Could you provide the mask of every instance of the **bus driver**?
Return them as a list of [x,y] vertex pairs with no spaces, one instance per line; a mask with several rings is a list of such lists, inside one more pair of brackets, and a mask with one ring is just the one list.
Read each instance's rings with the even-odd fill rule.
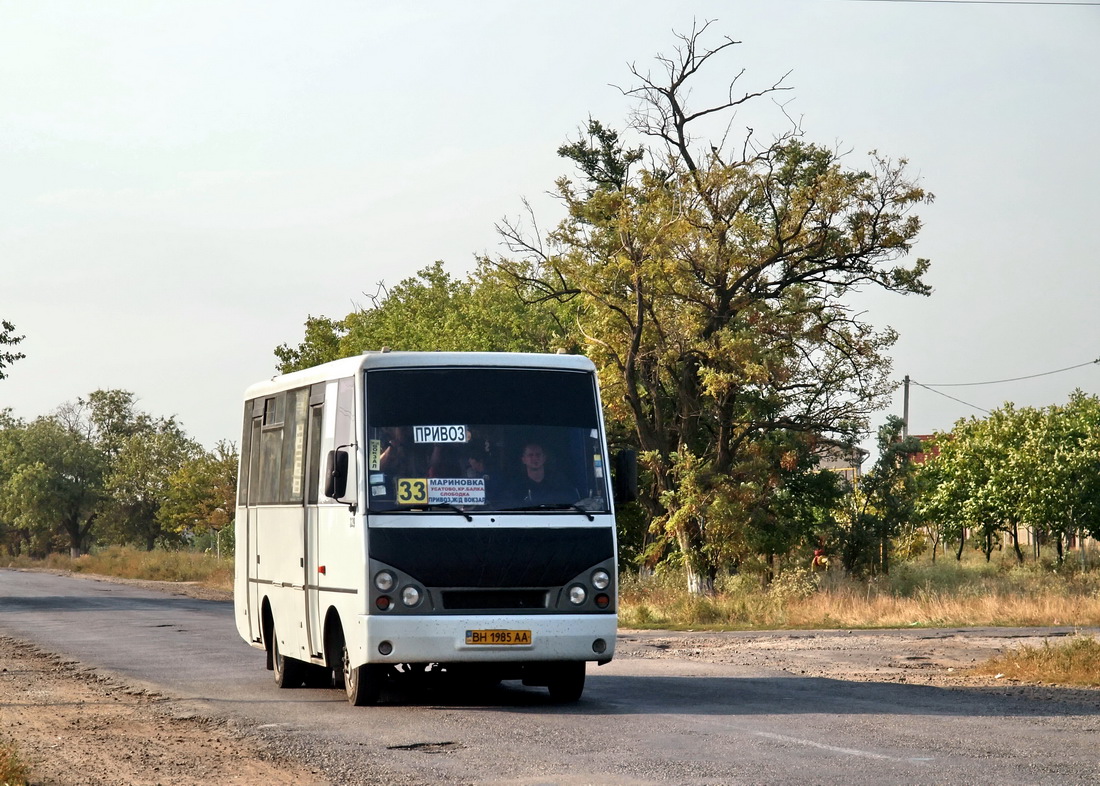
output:
[[570,504],[577,500],[577,491],[569,486],[567,482],[547,466],[547,456],[541,444],[536,442],[527,442],[524,447],[520,460],[524,469],[520,476],[517,496],[525,503],[536,504]]

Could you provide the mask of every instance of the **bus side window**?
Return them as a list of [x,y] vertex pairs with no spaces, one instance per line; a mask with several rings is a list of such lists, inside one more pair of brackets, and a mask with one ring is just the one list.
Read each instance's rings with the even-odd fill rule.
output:
[[247,491],[249,483],[251,464],[251,443],[254,401],[250,400],[245,402],[241,443],[238,487],[237,506],[244,507],[249,504]]
[[280,393],[265,400],[264,405],[263,423],[260,440],[259,484],[260,492],[259,503],[264,504],[275,504],[279,502],[280,482],[280,472],[282,464],[283,422],[285,407],[285,393]]
[[306,461],[306,435],[309,389],[301,388],[288,392],[284,428],[283,449],[279,503],[301,504],[304,498],[304,480]]
[[[339,497],[341,502],[351,505],[356,504],[358,483],[354,446],[357,442],[356,435],[354,378],[349,377],[338,380],[335,418],[334,449],[335,454],[345,454],[342,459],[332,457],[333,469],[339,469],[340,465],[334,462],[342,461],[347,463],[343,466],[345,483],[344,493],[329,495],[335,497]],[[326,488],[330,484],[326,479]]]
[[314,505],[318,503],[318,489],[320,474],[321,448],[323,413],[323,405],[318,404],[310,408],[308,432],[308,475],[306,485],[306,504]]

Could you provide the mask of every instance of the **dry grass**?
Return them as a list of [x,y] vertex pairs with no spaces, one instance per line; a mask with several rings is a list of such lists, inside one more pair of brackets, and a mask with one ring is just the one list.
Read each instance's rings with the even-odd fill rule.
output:
[[715,598],[697,598],[686,595],[682,576],[676,573],[640,580],[624,575],[620,595],[620,621],[625,627],[742,629],[747,628],[861,628],[994,626],[1100,625],[1100,572],[1081,572],[1066,568],[1060,574],[1038,564],[1018,567],[1008,563],[902,563],[888,576],[860,582],[838,573],[812,574],[802,568],[782,572],[766,590],[756,576],[735,576],[724,579]]
[[1052,646],[1048,640],[1042,647],[1025,646],[989,660],[974,669],[973,674],[1002,676],[1020,682],[1092,687],[1100,687],[1100,642],[1090,636],[1078,636]]
[[13,558],[5,561],[13,567],[34,567],[145,580],[185,582],[194,582],[213,589],[231,590],[233,585],[233,558],[219,559],[211,553],[155,550],[151,552],[127,547],[111,547],[94,554],[84,555],[74,560],[65,555],[51,554],[46,560],[32,560],[22,557]]
[[29,770],[20,758],[17,748],[11,741],[0,740],[0,786],[27,786],[29,779]]

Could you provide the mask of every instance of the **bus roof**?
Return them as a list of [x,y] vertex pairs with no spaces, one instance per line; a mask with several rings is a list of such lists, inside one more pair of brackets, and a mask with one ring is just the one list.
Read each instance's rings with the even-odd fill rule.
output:
[[481,352],[431,352],[371,351],[361,355],[340,359],[309,368],[276,376],[249,386],[245,392],[245,400],[284,390],[356,375],[362,370],[388,368],[475,367],[500,368],[532,368],[550,370],[594,371],[595,367],[591,360],[581,355],[529,353]]

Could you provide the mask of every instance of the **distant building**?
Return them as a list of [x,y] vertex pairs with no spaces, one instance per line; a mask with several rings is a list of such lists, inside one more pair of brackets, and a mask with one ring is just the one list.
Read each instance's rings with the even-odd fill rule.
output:
[[818,458],[817,466],[821,470],[836,472],[842,475],[852,485],[856,485],[862,474],[861,465],[868,457],[870,452],[856,446],[851,446],[832,440],[821,438],[814,451]]
[[918,465],[924,464],[928,459],[939,455],[940,451],[937,439],[950,438],[950,435],[925,434],[927,435],[909,435],[921,441],[922,450],[911,457],[911,462]]

